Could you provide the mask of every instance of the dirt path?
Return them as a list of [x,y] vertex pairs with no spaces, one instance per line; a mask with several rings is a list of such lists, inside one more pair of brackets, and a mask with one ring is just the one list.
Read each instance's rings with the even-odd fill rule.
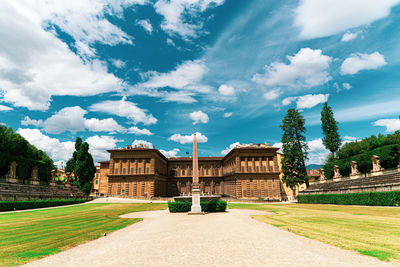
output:
[[99,239],[46,258],[28,264],[28,266],[170,266],[341,266],[391,266],[389,264],[370,257],[359,255],[355,252],[343,250],[284,231],[251,218],[250,215],[265,214],[261,211],[239,210],[230,210],[226,213],[220,213],[203,215],[171,214],[167,210],[159,211],[141,212],[128,214],[123,216],[131,218],[142,217],[143,221],[120,230]]

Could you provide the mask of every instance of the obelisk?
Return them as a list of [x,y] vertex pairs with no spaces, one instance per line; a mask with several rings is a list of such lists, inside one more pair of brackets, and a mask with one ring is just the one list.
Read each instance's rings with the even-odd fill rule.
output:
[[197,141],[196,134],[194,134],[193,141],[193,170],[192,191],[192,204],[190,213],[195,214],[197,213],[200,214],[202,213],[201,209],[200,200],[200,190],[199,179],[198,158]]

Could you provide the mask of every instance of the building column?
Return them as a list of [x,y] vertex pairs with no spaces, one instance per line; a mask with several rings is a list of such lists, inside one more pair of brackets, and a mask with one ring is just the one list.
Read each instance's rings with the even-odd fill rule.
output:
[[255,172],[255,157],[252,157],[252,172]]
[[245,172],[248,172],[248,158],[246,155],[245,160]]
[[263,172],[262,159],[261,155],[259,158],[259,172]]

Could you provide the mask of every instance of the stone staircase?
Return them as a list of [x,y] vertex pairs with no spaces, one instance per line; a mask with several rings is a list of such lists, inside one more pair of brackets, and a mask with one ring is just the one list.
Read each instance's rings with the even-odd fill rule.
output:
[[64,184],[52,186],[44,185],[30,185],[26,184],[10,183],[0,182],[0,200],[15,200],[38,199],[48,199],[71,198],[87,198],[85,194],[77,187],[73,185],[67,188]]
[[323,183],[316,183],[311,185],[305,190],[300,192],[301,195],[312,194],[340,193],[354,193],[358,192],[381,191],[395,191],[400,190],[400,174],[397,170],[395,171],[388,171],[378,176],[373,176],[369,175],[365,177],[354,179],[342,179],[342,181],[333,182],[328,180],[327,182]]

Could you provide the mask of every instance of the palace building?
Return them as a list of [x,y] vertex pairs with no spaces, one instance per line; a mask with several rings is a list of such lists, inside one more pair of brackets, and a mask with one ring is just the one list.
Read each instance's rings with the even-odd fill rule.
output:
[[[166,158],[159,150],[142,146],[136,147],[128,146],[124,148],[109,150],[111,160],[101,162],[93,181],[93,192],[98,195],[111,196],[149,197],[167,197],[181,195],[189,195],[191,191],[192,171],[192,156],[186,157]],[[199,178],[201,194],[219,194],[227,197],[275,200],[283,200],[286,196],[285,189],[280,179],[280,173],[278,161],[278,148],[264,144],[238,145],[223,157],[199,157]]]

